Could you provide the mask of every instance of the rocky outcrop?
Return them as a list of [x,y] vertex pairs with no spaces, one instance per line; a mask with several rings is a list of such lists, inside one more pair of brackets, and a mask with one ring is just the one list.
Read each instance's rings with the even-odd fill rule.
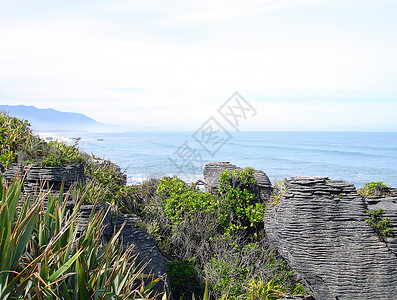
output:
[[32,193],[42,187],[46,188],[48,187],[54,190],[59,190],[63,181],[65,190],[67,190],[75,183],[80,181],[85,181],[84,167],[81,165],[68,165],[60,167],[40,167],[36,165],[28,165],[14,164],[7,168],[3,175],[6,180],[10,181],[14,180],[15,176],[20,176],[25,178],[24,183],[24,190],[28,193]]
[[270,242],[278,251],[288,263],[306,282],[311,287],[313,296],[317,299],[396,299],[397,291],[397,257],[374,233],[373,229],[364,221],[368,217],[364,200],[357,194],[354,186],[346,182],[337,180],[330,180],[326,177],[294,177],[286,182],[286,192],[280,200],[278,205],[267,209],[265,216],[265,229]]
[[[137,264],[142,265],[147,264],[144,270],[145,274],[152,274],[156,278],[163,278],[154,288],[159,294],[165,291],[170,295],[170,288],[167,275],[167,268],[162,255],[156,246],[154,237],[136,225],[143,222],[138,216],[130,214],[120,214],[112,220],[114,227],[114,232],[118,232],[123,225],[125,225],[121,231],[120,236],[123,242],[123,248],[126,249],[129,245],[134,244],[134,252],[137,256]],[[148,277],[149,281],[153,279]],[[112,236],[108,236],[109,239]]]
[[[244,170],[244,169],[236,166],[227,162],[212,162],[205,165],[204,172],[204,180],[207,186],[207,190],[210,191],[215,188],[219,190],[220,183],[219,185],[220,174],[227,170],[231,171],[240,170]],[[252,191],[256,194],[259,193],[261,200],[267,200],[270,196],[272,192],[272,186],[270,181],[267,175],[263,171],[254,169],[253,176],[256,180],[255,191]]]

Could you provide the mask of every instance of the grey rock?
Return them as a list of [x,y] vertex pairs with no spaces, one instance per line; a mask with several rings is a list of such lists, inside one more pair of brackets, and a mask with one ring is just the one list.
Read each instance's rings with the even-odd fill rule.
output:
[[118,232],[123,225],[125,225],[121,231],[120,236],[123,242],[123,248],[125,249],[132,244],[134,245],[133,253],[137,255],[137,264],[142,265],[147,264],[143,271],[147,274],[154,274],[154,279],[159,278],[163,278],[154,288],[156,292],[160,293],[167,290],[167,295],[170,295],[170,291],[167,273],[167,268],[163,257],[157,247],[156,248],[154,237],[136,225],[142,221],[138,216],[131,214],[120,214],[112,220],[114,227],[114,232]]
[[85,180],[84,166],[80,165],[70,165],[59,167],[40,167],[36,165],[29,165],[13,164],[4,172],[3,177],[9,181],[13,181],[17,175],[24,178],[24,190],[28,193],[33,193],[41,187],[46,188],[48,187],[56,191],[60,190],[62,184],[63,182],[65,191],[77,182],[84,182]]
[[[207,185],[207,190],[210,191],[215,188],[219,190],[220,184],[219,182],[220,178],[220,174],[227,170],[231,171],[240,170],[244,170],[244,169],[236,166],[227,162],[212,162],[205,165],[204,172],[204,180]],[[268,200],[272,192],[272,186],[270,181],[267,175],[263,171],[259,170],[253,170],[253,176],[256,181],[255,191],[254,192],[259,194],[261,200]]]
[[[374,233],[372,229],[365,220],[368,217],[364,200],[357,194],[354,186],[346,182],[331,180],[326,177],[294,177],[286,182],[287,191],[280,200],[279,204],[267,210],[264,219],[266,232],[270,242],[287,262],[308,285],[312,290],[312,295],[317,299],[396,299],[397,291],[397,256]],[[311,195],[305,191],[313,191]]]

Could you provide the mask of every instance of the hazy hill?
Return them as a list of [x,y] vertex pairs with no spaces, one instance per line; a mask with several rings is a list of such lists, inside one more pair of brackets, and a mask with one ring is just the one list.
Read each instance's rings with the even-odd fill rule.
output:
[[86,131],[104,130],[110,126],[100,123],[89,117],[81,113],[63,112],[55,110],[50,108],[46,109],[39,109],[33,106],[17,105],[18,106],[4,105],[0,105],[0,111],[8,112],[10,116],[15,116],[19,118],[28,120],[31,124],[33,129],[38,131],[55,130],[63,130],[67,131],[71,130]]

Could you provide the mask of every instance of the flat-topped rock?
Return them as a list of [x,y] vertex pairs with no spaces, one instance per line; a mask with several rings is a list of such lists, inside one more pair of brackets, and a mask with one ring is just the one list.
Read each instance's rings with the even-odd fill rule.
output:
[[[214,188],[219,189],[220,185],[219,181],[220,179],[220,174],[228,170],[231,172],[237,170],[244,170],[244,168],[241,168],[227,162],[212,162],[205,165],[204,172],[204,180],[207,185],[207,190],[210,191]],[[272,186],[270,181],[267,175],[263,171],[254,169],[253,176],[256,180],[256,184],[255,189],[259,190],[254,193],[259,193],[261,200],[267,200],[270,196],[272,192]]]
[[375,234],[373,230],[364,219],[368,218],[365,201],[357,193],[355,187],[347,182],[338,180],[331,180],[326,177],[294,177],[285,183],[287,192],[280,199],[279,204],[267,210],[264,219],[266,232],[271,243],[288,263],[306,282],[311,287],[313,296],[317,299],[397,299],[397,256]]
[[84,181],[86,179],[84,171],[84,166],[80,165],[69,165],[57,167],[42,167],[35,165],[30,165],[14,164],[7,168],[3,175],[4,178],[9,181],[13,181],[16,176],[24,177],[24,189],[26,193],[31,193],[43,186],[45,188],[50,187],[52,190],[59,191],[63,182],[64,182],[64,189],[68,190],[74,183]]

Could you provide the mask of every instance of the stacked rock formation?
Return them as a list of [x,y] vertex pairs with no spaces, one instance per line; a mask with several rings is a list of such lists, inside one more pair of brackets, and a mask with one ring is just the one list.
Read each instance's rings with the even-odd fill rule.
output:
[[29,165],[13,164],[4,172],[3,176],[6,180],[10,181],[14,180],[15,176],[19,176],[24,177],[24,188],[26,193],[32,193],[42,187],[46,188],[48,187],[54,190],[59,190],[63,181],[65,190],[67,190],[75,183],[79,181],[85,181],[84,167],[81,165],[70,165],[59,167],[40,167],[36,165]]
[[397,257],[375,234],[373,230],[364,219],[368,218],[365,201],[357,194],[354,186],[346,182],[337,180],[330,180],[326,177],[294,177],[286,182],[286,192],[275,207],[268,209],[265,215],[265,229],[271,243],[289,264],[306,282],[312,288],[312,295],[317,299],[397,299]]
[[[151,274],[155,278],[163,278],[160,282],[154,286],[155,292],[159,293],[166,291],[168,296],[170,293],[170,287],[167,275],[167,268],[162,255],[156,246],[154,237],[136,225],[143,222],[138,216],[131,214],[120,214],[112,220],[113,227],[115,232],[118,232],[122,226],[124,226],[121,231],[120,236],[123,242],[123,248],[125,249],[133,243],[134,247],[133,253],[137,255],[137,263],[141,266],[146,265],[143,271],[147,274]],[[106,237],[111,239],[111,234]],[[149,282],[153,278],[148,278]]]
[[[227,162],[212,162],[205,165],[204,172],[204,180],[207,186],[207,190],[210,191],[215,188],[219,190],[220,182],[219,184],[220,174],[228,170],[231,172],[237,170],[245,170]],[[253,193],[260,195],[260,200],[268,200],[272,192],[272,186],[270,181],[267,175],[263,171],[254,169],[253,174],[254,179],[255,178],[256,182]]]

